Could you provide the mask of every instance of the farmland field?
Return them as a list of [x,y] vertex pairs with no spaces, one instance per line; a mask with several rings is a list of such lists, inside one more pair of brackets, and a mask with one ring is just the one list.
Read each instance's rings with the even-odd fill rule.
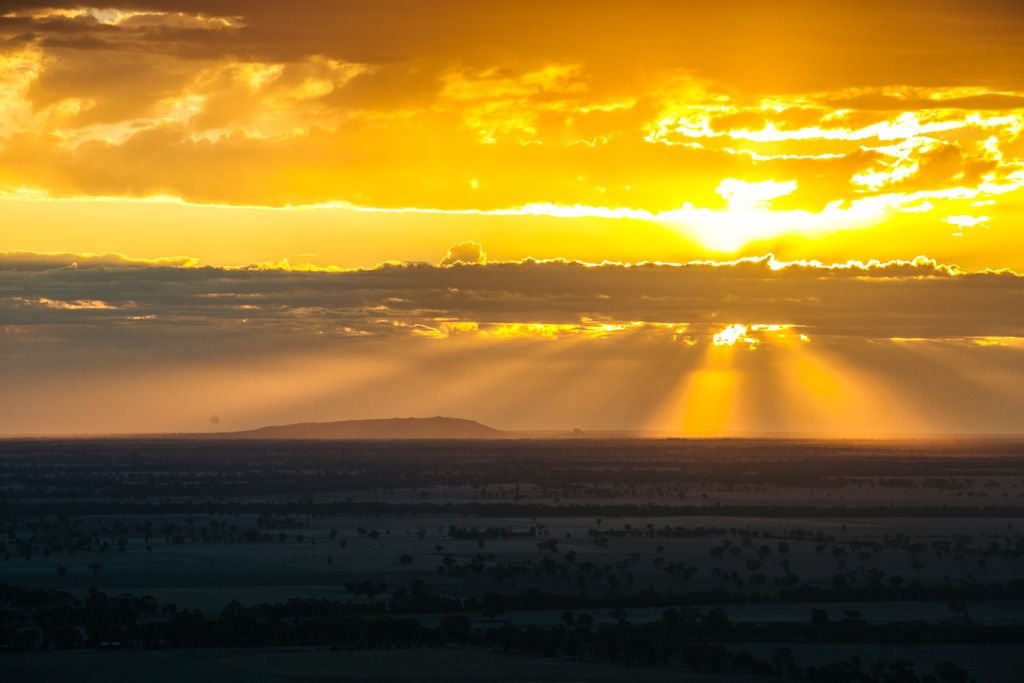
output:
[[[924,677],[948,660],[977,680],[1015,680],[1000,673],[1024,662],[1024,458],[1019,444],[998,439],[941,443],[581,440],[469,442],[245,442],[178,440],[9,441],[0,444],[2,631],[6,643],[0,666],[58,682],[56,662],[79,662],[98,671],[194,671],[193,680],[278,680],[278,666],[305,680],[403,680],[403,672],[458,662],[467,680],[542,680],[612,680],[627,666],[645,663],[630,680],[661,680],[661,676],[782,676],[858,659],[863,668],[909,660]],[[679,640],[662,652],[608,654],[597,649],[601,638],[635,632]],[[482,677],[488,652],[503,659],[504,678]],[[722,648],[728,659],[708,664],[707,648]],[[401,645],[375,668],[373,653]],[[206,635],[196,643],[187,625]],[[67,611],[57,624],[55,604]]]

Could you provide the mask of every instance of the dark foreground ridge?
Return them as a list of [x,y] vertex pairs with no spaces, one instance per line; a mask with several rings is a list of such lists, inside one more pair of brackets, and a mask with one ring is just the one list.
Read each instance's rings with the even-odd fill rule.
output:
[[383,440],[416,439],[492,439],[505,437],[506,433],[472,420],[446,417],[400,418],[299,423],[276,426],[269,426],[247,431],[227,432],[208,435],[213,438],[244,439],[304,439],[349,440],[379,439]]

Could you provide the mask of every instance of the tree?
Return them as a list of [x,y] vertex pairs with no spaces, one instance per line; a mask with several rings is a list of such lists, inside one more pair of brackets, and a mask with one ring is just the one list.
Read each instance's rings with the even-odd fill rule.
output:
[[961,599],[953,600],[948,603],[948,608],[952,616],[957,620],[966,623],[970,623],[971,621],[966,602]]
[[727,629],[731,626],[731,622],[725,612],[719,607],[715,607],[706,614],[704,618],[704,623],[710,630],[717,631]]
[[493,620],[499,615],[505,612],[506,607],[504,594],[490,593],[483,596],[481,603],[481,614],[488,619]]
[[778,648],[773,651],[772,662],[777,671],[781,674],[787,672],[792,665],[795,664],[795,658],[792,650],[785,648]]
[[470,622],[468,618],[463,615],[447,615],[442,618],[440,625],[442,632],[447,636],[454,639],[463,639],[470,633]]
[[934,670],[938,680],[944,683],[965,683],[969,680],[967,672],[956,664],[948,661],[944,661],[936,665]]

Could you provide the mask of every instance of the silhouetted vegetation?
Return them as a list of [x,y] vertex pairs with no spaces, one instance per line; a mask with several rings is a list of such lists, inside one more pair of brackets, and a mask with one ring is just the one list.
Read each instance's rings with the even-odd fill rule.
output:
[[[858,655],[831,662],[807,659],[807,647],[824,644],[907,647],[929,644],[1018,647],[1024,636],[1024,535],[1016,522],[1024,517],[1024,461],[1014,443],[906,444],[729,441],[263,442],[160,440],[0,441],[0,648],[320,646],[345,649],[468,646],[532,655],[806,681],[964,681],[969,661],[920,666]],[[122,586],[153,586],[154,597],[136,597]],[[998,622],[986,617],[986,604],[1003,605]],[[757,610],[768,606],[784,610],[780,619]],[[1004,617],[1020,606],[1020,620]]]

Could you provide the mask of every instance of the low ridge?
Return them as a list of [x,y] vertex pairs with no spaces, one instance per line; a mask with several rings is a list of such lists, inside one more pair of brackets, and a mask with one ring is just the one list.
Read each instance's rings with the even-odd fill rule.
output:
[[300,423],[264,427],[246,431],[226,432],[210,435],[216,437],[246,439],[449,439],[484,439],[505,437],[506,433],[472,420],[446,417],[399,418]]

